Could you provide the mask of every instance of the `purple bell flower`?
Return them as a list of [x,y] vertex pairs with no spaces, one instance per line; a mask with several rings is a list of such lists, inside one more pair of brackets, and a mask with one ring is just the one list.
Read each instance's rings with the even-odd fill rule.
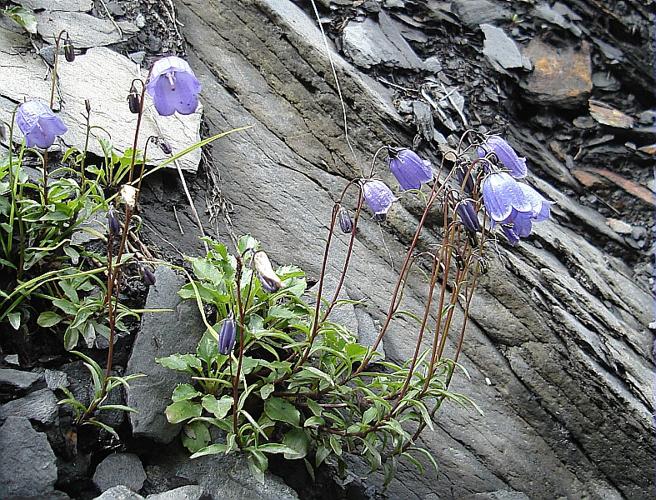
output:
[[401,149],[388,148],[388,155],[389,153],[388,163],[390,170],[397,180],[403,190],[415,189],[419,189],[423,183],[430,182],[433,178],[433,170],[430,162],[422,159],[415,153],[411,150],[403,148]]
[[236,340],[236,327],[233,314],[231,312],[228,317],[223,320],[219,335],[218,349],[221,354],[228,355],[233,350]]
[[470,200],[464,200],[466,201],[459,202],[456,207],[456,211],[458,215],[466,229],[472,232],[476,232],[480,231],[480,224],[474,203]]
[[62,121],[43,101],[37,100],[31,100],[20,105],[16,115],[16,122],[19,128],[25,137],[27,147],[38,147],[44,149],[49,148],[54,142],[56,137],[64,134],[68,130]]
[[153,100],[157,112],[162,116],[170,116],[177,112],[183,115],[188,115],[194,113],[198,106],[198,95],[201,89],[201,85],[187,62],[178,57],[171,56],[159,59],[154,64],[146,87]]
[[525,158],[520,158],[511,146],[505,140],[498,136],[490,136],[484,144],[477,150],[479,157],[483,158],[490,153],[494,153],[500,162],[510,173],[514,178],[524,178],[527,174],[527,168]]
[[396,199],[389,187],[380,180],[366,180],[362,182],[363,196],[368,207],[373,211],[376,216],[384,217],[387,213]]
[[517,213],[532,213],[532,205],[525,195],[519,183],[506,172],[498,172],[489,174],[484,180],[482,187],[482,192],[485,208],[493,222],[511,222],[517,215]]
[[510,245],[514,246],[518,243],[520,238],[519,237],[516,233],[512,227],[506,226],[505,225],[500,228],[507,239],[510,244]]
[[531,205],[531,218],[537,222],[549,219],[550,215],[550,209],[553,204],[554,203],[546,199],[532,187],[524,183],[518,183],[524,194],[524,195]]
[[282,282],[273,269],[270,261],[266,253],[262,251],[257,251],[253,257],[255,270],[263,288],[268,293],[273,293],[279,290],[283,286]]

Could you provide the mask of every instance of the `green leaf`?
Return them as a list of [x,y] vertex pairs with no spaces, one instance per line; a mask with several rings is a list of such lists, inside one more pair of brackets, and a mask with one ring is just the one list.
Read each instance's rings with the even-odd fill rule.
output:
[[156,358],[156,362],[166,368],[174,370],[194,373],[193,369],[200,371],[202,368],[201,360],[191,354],[175,354],[162,358]]
[[50,311],[45,311],[40,314],[37,320],[37,324],[44,328],[48,328],[54,326],[64,319],[58,314],[54,312]]
[[230,396],[224,396],[218,400],[213,395],[209,394],[203,397],[201,401],[203,408],[214,415],[218,419],[224,419],[232,407],[233,403],[233,398]]
[[193,270],[196,277],[200,280],[209,282],[216,286],[222,284],[224,280],[224,277],[221,271],[205,259],[199,258],[192,258],[191,261]]
[[300,412],[291,404],[282,398],[273,397],[265,401],[265,406],[264,410],[268,417],[275,421],[280,421],[288,423],[294,426],[298,426],[300,421]]
[[257,251],[259,247],[259,243],[256,239],[249,235],[242,235],[238,240],[237,247],[240,255],[244,255],[247,250]]
[[193,421],[183,427],[181,438],[183,445],[192,453],[198,452],[207,446],[211,439],[209,430],[206,424],[200,421]]
[[318,468],[331,453],[331,449],[326,447],[322,445],[319,445],[316,452],[315,461],[315,466]]
[[255,449],[251,449],[249,452],[248,461],[249,469],[257,481],[264,484],[264,473],[268,467],[268,460],[266,456],[261,452]]
[[311,412],[316,416],[321,416],[323,410],[321,406],[318,403],[311,399],[308,399],[306,402]]
[[128,406],[116,404],[112,404],[108,405],[103,405],[98,407],[99,410],[106,411],[116,410],[119,411],[124,411],[130,413],[137,413],[139,412],[135,409]]
[[288,319],[295,318],[298,314],[291,310],[285,307],[281,306],[274,306],[269,309],[268,314],[268,318],[284,319]]
[[165,411],[168,421],[173,424],[182,422],[188,419],[201,416],[202,410],[201,404],[185,400],[176,402],[168,406]]
[[15,329],[13,330],[18,330],[20,326],[21,320],[21,316],[20,312],[13,312],[8,314],[8,318],[10,325]]
[[323,417],[317,416],[312,416],[305,420],[304,425],[304,427],[317,427],[325,424],[325,421]]
[[22,27],[31,34],[37,34],[37,20],[33,12],[30,10],[21,6],[16,6],[4,9],[4,14]]
[[274,392],[275,388],[273,384],[265,384],[260,390],[260,395],[263,400],[265,400]]
[[171,398],[173,402],[189,400],[202,395],[202,393],[196,390],[192,385],[188,384],[178,384],[174,390]]
[[197,347],[196,353],[197,357],[204,361],[207,366],[210,366],[213,359],[217,357],[218,353],[218,344],[212,335],[208,332],[206,332],[201,339]]
[[76,328],[72,328],[68,327],[64,334],[64,348],[69,351],[75,348],[78,343],[79,339],[79,330]]
[[368,424],[372,422],[377,416],[377,408],[373,407],[371,407],[365,411],[363,415],[362,422],[364,424]]
[[337,456],[341,456],[342,452],[342,447],[340,442],[335,435],[331,435],[329,439],[329,443],[332,450]]
[[217,454],[221,453],[225,453],[227,449],[227,444],[213,444],[206,447],[194,453],[190,458],[195,459],[193,458],[198,458],[203,456]]
[[78,307],[73,303],[67,300],[63,299],[53,299],[52,304],[60,309],[65,313],[69,315],[75,316],[77,313]]

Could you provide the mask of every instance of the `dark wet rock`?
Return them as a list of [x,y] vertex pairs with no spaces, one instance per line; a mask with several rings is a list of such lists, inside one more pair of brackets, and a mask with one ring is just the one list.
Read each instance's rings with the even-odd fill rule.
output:
[[527,97],[544,105],[553,105],[566,108],[579,106],[585,102],[592,88],[592,76],[589,44],[582,42],[579,50],[573,47],[559,48],[548,44],[535,37],[523,52],[532,61],[533,71],[521,83],[522,87],[527,90]]
[[144,497],[134,492],[128,488],[122,485],[118,485],[111,488],[107,490],[99,496],[93,500],[144,500]]
[[535,7],[533,12],[535,16],[549,23],[570,31],[574,36],[578,37],[582,35],[581,29],[573,23],[566,19],[564,15],[559,10],[554,7],[552,7],[547,3],[542,3]]
[[641,125],[653,125],[656,121],[656,111],[654,110],[648,110],[641,112],[638,117],[638,120]]
[[515,43],[502,29],[489,24],[481,24],[481,29],[485,36],[483,53],[495,68],[510,69],[522,68],[526,66],[526,61]]
[[40,380],[42,379],[42,374],[35,373],[11,369],[0,369],[0,389],[8,389],[6,388],[22,391],[28,389],[34,385]]
[[5,498],[44,498],[54,495],[53,487],[57,478],[56,458],[48,442],[46,435],[35,431],[26,417],[9,417],[0,429],[0,497]]
[[194,485],[187,485],[165,492],[157,494],[151,494],[146,497],[147,500],[199,500],[203,494],[203,490],[200,486]]
[[111,454],[98,465],[93,476],[93,482],[102,492],[119,485],[125,486],[131,490],[136,492],[140,490],[143,486],[146,476],[144,469],[138,456],[131,453],[116,453]]
[[454,12],[463,23],[470,28],[474,28],[481,24],[504,20],[508,18],[509,14],[508,10],[498,3],[488,0],[454,0],[452,3],[452,8]]
[[146,303],[146,309],[171,308],[173,312],[153,313],[145,313],[142,318],[142,327],[136,338],[127,368],[127,374],[142,373],[145,377],[131,381],[127,399],[128,405],[138,411],[129,415],[134,435],[166,443],[172,441],[179,431],[180,425],[169,424],[164,413],[165,408],[169,405],[172,392],[176,385],[188,381],[188,375],[165,368],[156,363],[154,359],[168,356],[175,353],[194,353],[205,328],[195,302],[190,300],[184,301],[179,297],[178,292],[185,283],[185,279],[166,267],[160,267],[155,270],[156,284],[150,287]]
[[408,69],[417,69],[422,67],[423,63],[402,36],[396,22],[383,12],[379,12],[378,23],[372,18],[367,18],[362,22],[352,21],[344,28],[342,36],[342,44],[345,55],[358,66],[364,68],[380,65],[385,65]]
[[620,83],[610,72],[594,72],[592,78],[593,86],[602,90],[609,92],[613,92],[618,90],[622,87]]
[[[201,487],[203,494],[214,500],[297,500],[298,498],[294,491],[279,478],[269,473],[265,473],[262,484],[251,474],[244,456],[238,454],[222,455],[224,454],[206,456],[190,460],[187,452],[178,446],[168,448],[158,459],[156,472],[158,477],[175,478],[179,480],[183,480]],[[149,474],[148,481],[153,484],[153,479]]]
[[433,140],[435,130],[432,112],[432,108],[424,101],[413,101],[412,106],[415,124],[420,135],[429,143]]
[[51,425],[55,423],[58,415],[58,410],[57,399],[52,391],[48,389],[42,389],[31,393],[21,398],[13,400],[5,404],[0,407],[0,422],[11,416],[28,418],[31,421],[46,425]]

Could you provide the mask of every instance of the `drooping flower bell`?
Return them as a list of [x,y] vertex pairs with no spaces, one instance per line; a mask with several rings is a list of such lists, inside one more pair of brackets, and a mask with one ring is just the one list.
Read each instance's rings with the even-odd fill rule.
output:
[[477,150],[479,157],[483,158],[488,154],[492,153],[497,157],[499,161],[510,173],[513,177],[518,178],[526,177],[527,173],[526,159],[519,157],[512,147],[505,140],[498,136],[490,136],[484,144]]
[[371,179],[362,181],[362,189],[366,204],[374,213],[379,218],[384,218],[394,202],[397,200],[396,198],[388,186],[380,180]]
[[24,103],[19,106],[16,116],[16,122],[19,128],[25,137],[27,147],[39,147],[45,149],[49,148],[54,142],[56,137],[63,135],[68,130],[66,126],[58,116],[54,114],[50,107],[40,100],[32,100]]
[[131,86],[127,99],[128,101],[128,106],[131,113],[136,114],[140,113],[141,107],[141,99],[139,94],[133,82]]
[[236,340],[236,327],[233,314],[231,312],[228,317],[223,320],[219,334],[218,349],[221,354],[228,355],[234,347]]
[[497,223],[512,221],[518,213],[525,214],[531,214],[532,208],[530,201],[528,200],[518,182],[506,172],[497,172],[487,175],[483,182],[482,187],[483,202],[486,210],[492,220]]
[[184,116],[194,113],[198,106],[198,95],[201,89],[201,85],[188,63],[179,57],[170,56],[159,59],[154,64],[146,88],[153,100],[157,112],[163,116],[173,115],[176,111]]
[[415,189],[419,189],[423,183],[430,182],[433,178],[433,170],[430,162],[422,159],[415,153],[411,150],[404,148],[398,149],[388,148],[388,163],[390,170],[397,180],[403,190]]
[[75,48],[67,32],[64,42],[63,48],[66,61],[69,62],[74,62],[76,56],[75,52]]
[[146,286],[150,286],[155,285],[156,281],[156,279],[155,275],[152,271],[148,266],[143,266],[142,269],[143,278],[143,282]]
[[531,218],[537,222],[547,220],[550,216],[550,210],[553,202],[546,199],[542,195],[529,185],[524,183],[518,183],[521,189],[531,206]]
[[282,282],[273,269],[270,260],[264,251],[257,251],[253,258],[255,270],[264,290],[269,293],[277,292],[282,287]]
[[121,231],[121,226],[117,216],[114,208],[110,205],[107,213],[108,225],[110,235],[118,235]]

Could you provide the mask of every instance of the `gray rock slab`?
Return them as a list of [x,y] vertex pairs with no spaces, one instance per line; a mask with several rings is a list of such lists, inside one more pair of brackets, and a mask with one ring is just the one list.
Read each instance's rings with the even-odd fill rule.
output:
[[21,398],[13,400],[5,404],[0,407],[0,421],[3,421],[9,417],[14,416],[27,418],[32,421],[47,425],[55,424],[58,414],[58,410],[57,399],[54,394],[50,389],[42,389],[31,393]]
[[107,490],[93,500],[143,500],[144,497],[134,492],[125,486],[119,485],[111,488]]
[[129,414],[134,436],[149,438],[159,442],[167,443],[173,440],[181,426],[169,424],[164,414],[165,408],[169,405],[172,392],[177,384],[190,381],[188,375],[165,368],[155,362],[156,358],[165,357],[175,353],[193,353],[206,328],[203,323],[195,302],[190,300],[182,301],[177,292],[186,283],[185,279],[166,267],[160,267],[155,270],[156,284],[150,287],[146,303],[146,309],[171,308],[173,312],[153,313],[145,313],[142,318],[141,329],[137,335],[127,367],[127,374],[142,373],[147,376],[133,381],[128,390],[128,405],[138,412]]
[[452,3],[452,8],[454,12],[463,23],[470,28],[474,28],[483,23],[489,23],[502,20],[507,19],[509,13],[507,9],[495,2],[488,0],[454,0]]
[[83,12],[89,12],[93,7],[93,0],[19,0],[17,3],[32,10],[44,10],[46,9],[50,11]]
[[[63,144],[80,149],[84,148],[86,132],[85,112],[85,98],[90,101],[92,108],[91,124],[105,129],[111,136],[111,142],[116,152],[121,154],[133,146],[136,116],[129,111],[126,99],[132,80],[138,77],[146,78],[146,72],[139,72],[139,68],[126,57],[105,47],[97,47],[79,55],[72,64],[62,59],[58,69],[61,101],[56,99],[55,109],[59,109],[59,115],[68,127],[68,132],[62,136]],[[28,39],[12,31],[0,29],[0,56],[5,64],[12,67],[12,71],[0,71],[0,106],[0,119],[10,122],[15,103],[34,98],[48,99],[50,95],[49,73],[41,60],[16,48],[29,46]],[[161,117],[156,113],[151,99],[147,95],[141,127],[141,140],[139,148],[143,149],[144,139],[152,135],[162,137],[170,144],[174,152],[184,149],[200,140],[199,130],[202,106],[192,115],[184,116],[176,114],[168,117]],[[182,157],[178,163],[183,170],[196,171],[201,153],[199,149]],[[156,164],[167,157],[157,146],[148,150],[149,164]],[[103,151],[93,132],[89,145],[89,151],[102,157]],[[17,131],[14,141],[19,142],[23,139]],[[98,137],[107,138],[105,134],[98,133]]]
[[27,497],[32,498],[44,498],[54,493],[53,487],[57,478],[56,458],[44,433],[35,432],[28,419],[23,417],[9,417],[0,429],[0,497],[7,498]]
[[504,69],[520,68],[524,66],[524,61],[521,53],[513,39],[508,36],[502,29],[489,24],[481,24],[480,27],[485,36],[483,53],[495,67],[499,66]]
[[189,486],[184,486],[158,494],[151,494],[146,497],[147,500],[199,500],[203,494],[203,488],[196,485],[187,485]]
[[75,46],[79,48],[87,48],[104,46],[120,42],[127,37],[138,32],[138,28],[131,23],[122,21],[117,23],[123,33],[119,32],[109,19],[102,19],[83,12],[49,11],[36,12],[37,24],[37,30],[40,36],[52,43],[62,30],[67,30]]
[[44,375],[47,387],[53,391],[62,388],[67,388],[69,385],[68,379],[66,373],[58,370],[54,370],[46,369]]
[[245,456],[235,454],[225,455],[212,455],[190,460],[186,451],[177,446],[162,454],[161,459],[158,463],[158,474],[164,473],[168,477],[173,477],[186,480],[191,483],[195,483],[201,487],[203,494],[214,500],[298,500],[296,493],[279,478],[269,473],[265,473],[264,482],[260,483],[256,478],[251,475]]
[[11,369],[0,369],[0,387],[22,390],[28,389],[42,379],[42,374],[35,373]]
[[403,37],[394,21],[381,10],[377,22],[371,18],[366,18],[363,22],[351,21],[344,30],[342,37],[344,54],[359,67],[366,68],[378,65],[385,65],[409,69],[415,69],[423,67],[423,63]]
[[103,492],[116,486],[122,485],[133,491],[139,491],[143,486],[146,476],[142,463],[137,455],[130,453],[116,453],[108,456],[98,465],[93,476],[93,483]]

